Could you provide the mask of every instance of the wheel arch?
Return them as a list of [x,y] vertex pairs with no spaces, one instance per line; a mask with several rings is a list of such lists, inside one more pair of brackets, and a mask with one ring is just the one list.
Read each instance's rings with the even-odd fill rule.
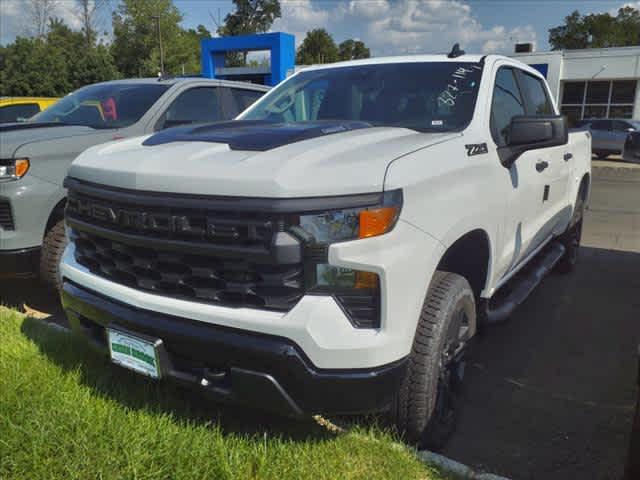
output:
[[480,299],[480,294],[486,287],[489,278],[491,258],[491,244],[489,235],[484,229],[478,228],[466,233],[450,244],[442,256],[437,266],[437,270],[450,272],[458,274],[464,277],[470,284],[477,301]]
[[64,219],[64,211],[66,204],[66,196],[60,200],[58,202],[51,211],[47,220],[46,226],[44,232],[45,236],[53,226],[60,221]]

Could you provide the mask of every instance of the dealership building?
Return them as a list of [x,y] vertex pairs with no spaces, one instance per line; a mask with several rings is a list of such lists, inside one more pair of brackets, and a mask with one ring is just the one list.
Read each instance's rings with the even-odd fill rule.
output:
[[640,119],[640,47],[628,47],[540,52],[529,52],[528,44],[517,45],[516,50],[524,50],[511,56],[530,65],[540,71],[546,77],[553,95],[562,111],[569,119],[571,123],[584,118],[629,118]]

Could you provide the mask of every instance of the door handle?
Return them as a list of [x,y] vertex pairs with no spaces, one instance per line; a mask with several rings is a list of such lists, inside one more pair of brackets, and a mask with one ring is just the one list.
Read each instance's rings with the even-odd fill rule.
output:
[[540,161],[536,163],[536,170],[539,172],[541,172],[545,170],[549,165],[550,164],[546,161]]
[[573,158],[573,157],[572,153],[565,153],[563,157],[564,161],[568,161]]

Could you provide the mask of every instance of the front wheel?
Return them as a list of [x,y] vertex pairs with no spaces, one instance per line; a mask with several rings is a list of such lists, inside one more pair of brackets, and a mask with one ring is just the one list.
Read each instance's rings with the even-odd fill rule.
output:
[[54,225],[45,235],[41,252],[40,267],[40,278],[48,287],[52,287],[56,290],[60,290],[61,282],[59,267],[61,258],[67,243],[64,226],[64,221],[62,220]]
[[581,190],[578,195],[575,206],[573,215],[567,231],[559,238],[565,248],[565,255],[560,259],[555,268],[557,272],[564,274],[570,273],[574,270],[577,263],[581,240],[583,224],[584,210],[585,208],[583,191]]
[[415,335],[407,372],[394,401],[392,412],[397,427],[407,441],[433,449],[441,449],[455,428],[456,412],[456,394],[464,373],[464,355],[469,342],[476,330],[476,309],[473,291],[465,278],[453,273],[436,271],[434,275],[425,299]]

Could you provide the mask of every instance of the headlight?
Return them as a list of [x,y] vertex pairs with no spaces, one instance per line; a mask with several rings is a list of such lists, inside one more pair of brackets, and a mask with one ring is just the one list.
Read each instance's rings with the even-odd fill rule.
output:
[[402,192],[398,190],[384,193],[376,204],[361,207],[337,209],[319,213],[300,215],[299,226],[304,232],[307,252],[306,256],[307,285],[311,293],[328,294],[333,296],[355,326],[359,328],[380,328],[380,283],[377,273],[336,266],[328,264],[328,248],[330,244],[382,235],[392,230],[398,219],[402,203]]
[[22,178],[27,172],[29,168],[30,164],[28,159],[24,158],[18,159],[0,159],[0,180],[16,180]]
[[386,192],[383,197],[381,205],[374,205],[367,207],[336,210],[316,214],[300,216],[300,227],[314,237],[316,243],[328,244],[336,242],[376,236],[386,233],[394,227],[399,216],[402,200],[401,191]]

